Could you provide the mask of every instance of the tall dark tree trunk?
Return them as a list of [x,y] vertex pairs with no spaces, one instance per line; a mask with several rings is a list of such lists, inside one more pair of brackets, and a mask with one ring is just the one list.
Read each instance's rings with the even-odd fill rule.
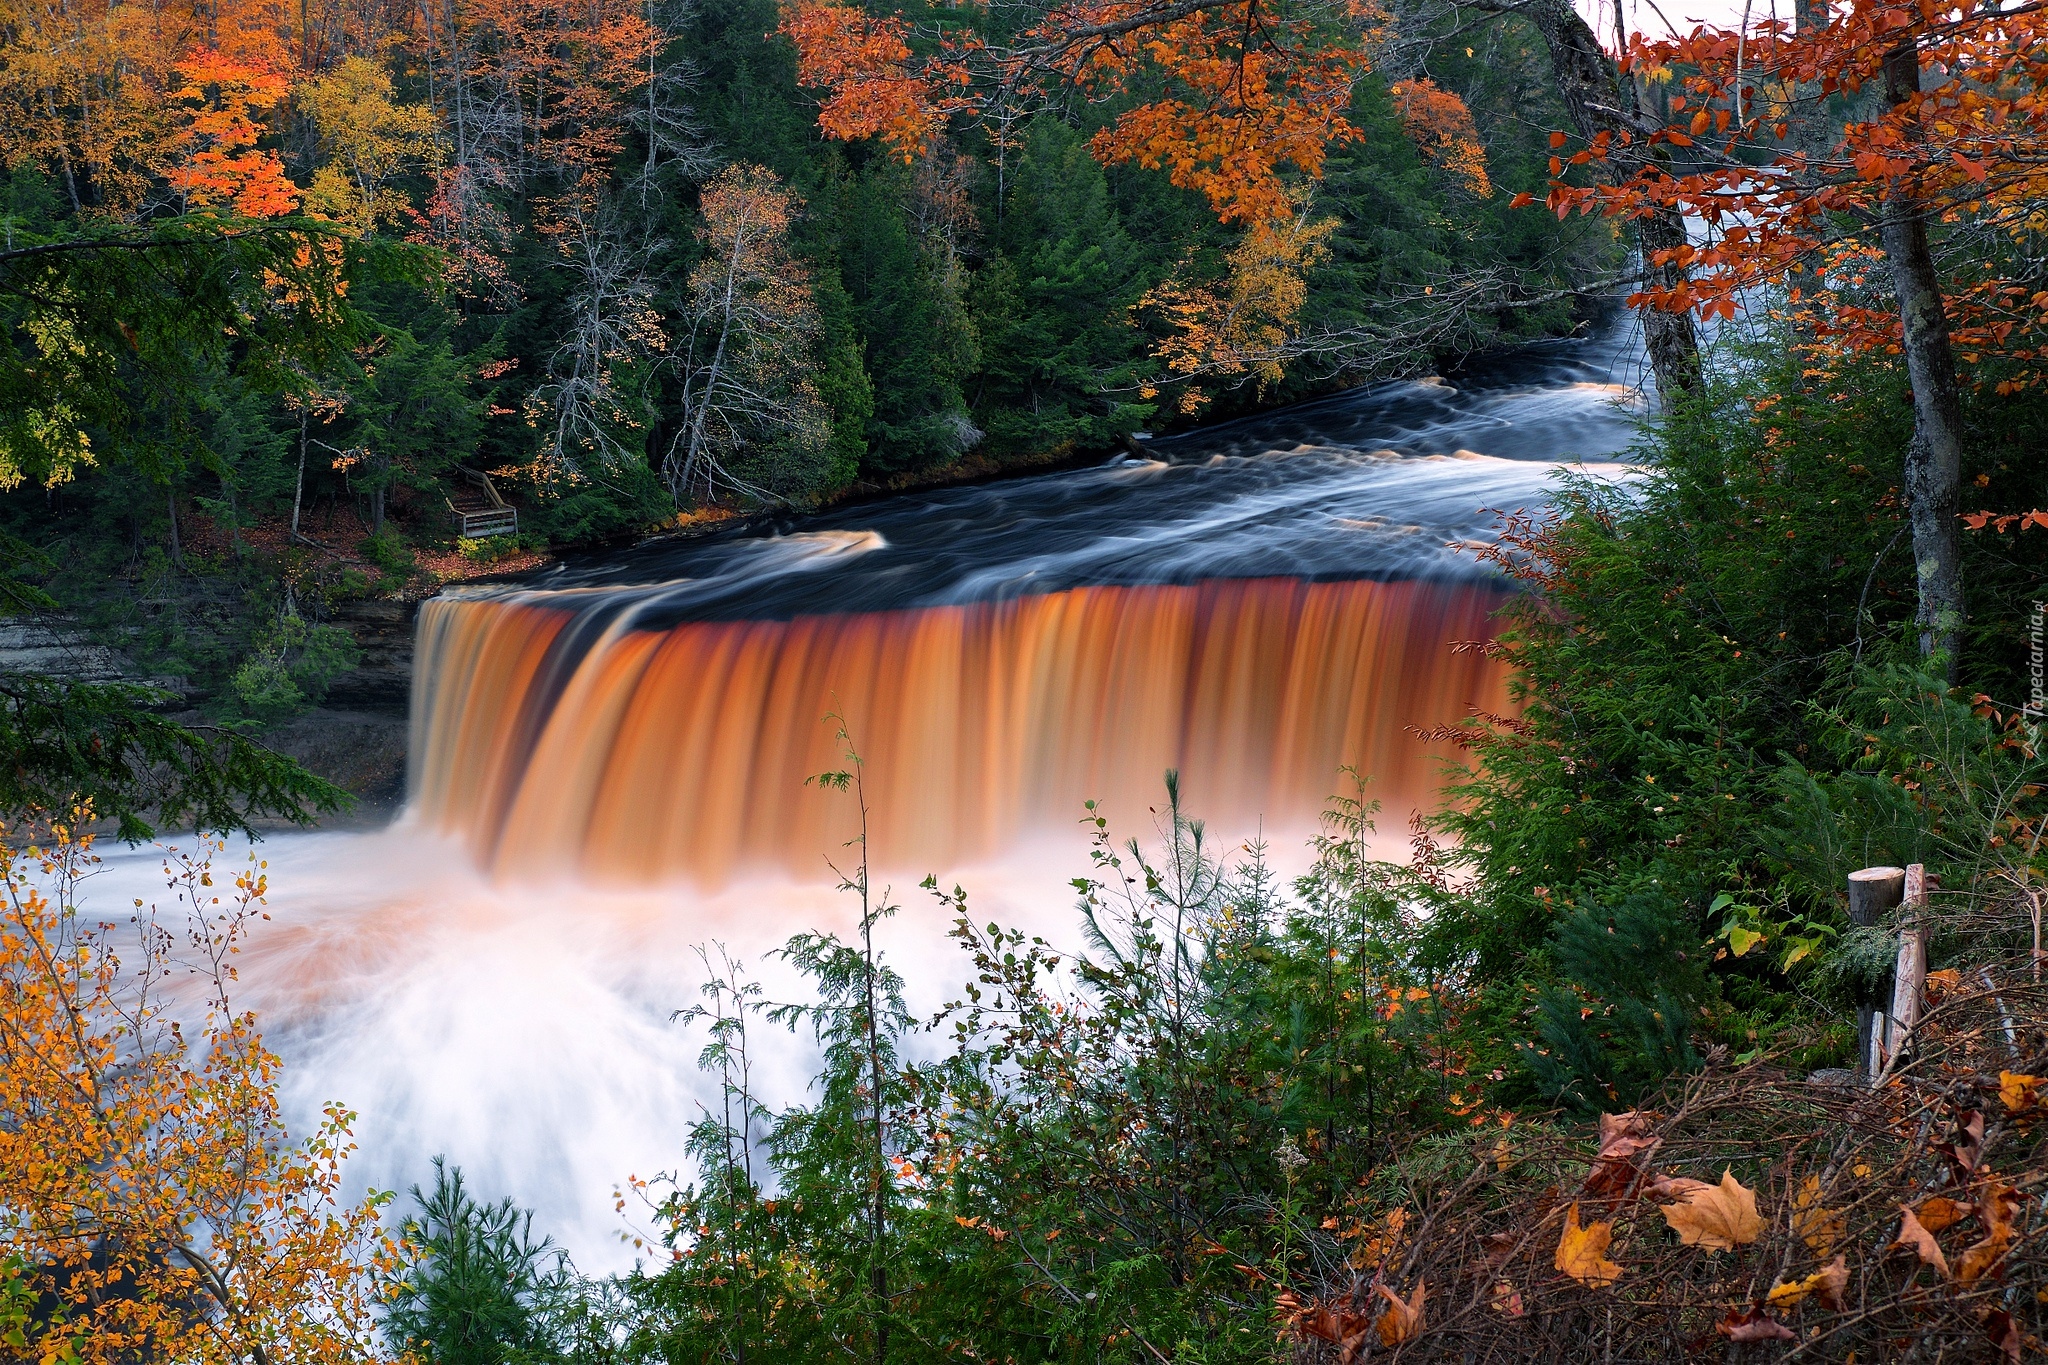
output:
[[[1616,180],[1626,179],[1652,163],[1661,166],[1669,158],[1666,146],[1648,147],[1645,135],[1657,125],[1642,112],[1635,83],[1623,76],[1588,24],[1568,0],[1538,0],[1524,10],[1538,27],[1553,61],[1556,90],[1580,134],[1589,140],[1603,131],[1612,135],[1614,149],[1601,167]],[[1677,394],[1697,392],[1703,380],[1698,335],[1689,313],[1649,309],[1642,314],[1646,345],[1658,386],[1668,403]],[[1683,266],[1654,263],[1656,252],[1684,246],[1688,240],[1682,214],[1674,208],[1659,208],[1637,221],[1637,236],[1648,286],[1670,289],[1686,280]],[[1485,7],[1503,11],[1521,6],[1486,0]]]
[[[1921,655],[1941,657],[1946,675],[1954,681],[1964,610],[1957,521],[1962,443],[1960,390],[1942,290],[1928,239],[1925,206],[1904,178],[1892,186],[1881,221],[1881,239],[1897,294],[1914,409],[1914,433],[1905,457],[1903,484],[1911,528],[1918,592],[1917,622]],[[1921,87],[1917,46],[1910,37],[1885,56],[1886,101],[1894,108],[1910,103]]]

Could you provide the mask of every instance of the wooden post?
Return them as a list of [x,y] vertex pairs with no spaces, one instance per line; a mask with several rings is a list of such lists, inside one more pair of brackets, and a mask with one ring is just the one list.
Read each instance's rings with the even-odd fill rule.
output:
[[1869,1076],[1873,1082],[1904,1049],[1917,1022],[1921,997],[1927,973],[1926,942],[1928,931],[1917,922],[1927,906],[1924,865],[1912,864],[1906,870],[1903,899],[1905,920],[1902,925],[1899,950],[1894,973],[1891,1005],[1885,1024],[1883,1045],[1873,1052]]
[[[1862,927],[1872,927],[1901,903],[1905,892],[1906,869],[1892,866],[1877,866],[1851,872],[1848,877],[1848,910],[1853,924]],[[1858,1002],[1858,1055],[1855,1073],[1860,1082],[1866,1082],[1877,1073],[1873,1064],[1879,1048],[1877,1007],[1881,999],[1867,992]]]

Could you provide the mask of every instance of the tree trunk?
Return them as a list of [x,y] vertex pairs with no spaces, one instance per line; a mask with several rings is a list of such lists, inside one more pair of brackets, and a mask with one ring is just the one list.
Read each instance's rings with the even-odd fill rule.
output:
[[300,521],[303,479],[308,443],[307,414],[302,406],[299,421],[299,450],[290,528],[290,540],[297,541],[300,536]]
[[[1646,165],[1668,160],[1665,146],[1647,147],[1644,137],[1650,126],[1644,119],[1634,82],[1623,77],[1593,31],[1568,0],[1540,0],[1527,11],[1541,34],[1553,60],[1556,90],[1580,134],[1589,140],[1602,131],[1612,134],[1614,149],[1602,168],[1615,179],[1626,179]],[[1690,313],[1647,309],[1642,313],[1646,344],[1658,386],[1667,403],[1677,394],[1698,392],[1703,378],[1697,334]],[[1638,244],[1648,285],[1665,290],[1685,281],[1685,268],[1676,264],[1654,264],[1655,253],[1687,244],[1684,216],[1675,208],[1660,207],[1637,221]],[[1624,146],[1624,132],[1633,140]]]
[[[1949,681],[1955,680],[1964,607],[1957,522],[1962,440],[1960,391],[1943,295],[1928,240],[1925,209],[1908,180],[1894,182],[1884,208],[1880,234],[1897,295],[1914,410],[1914,432],[1905,457],[1903,487],[1911,526],[1918,595],[1919,646],[1922,657],[1938,660]],[[1917,46],[1910,37],[1887,54],[1884,65],[1887,101],[1894,108],[1911,102],[1921,87]]]

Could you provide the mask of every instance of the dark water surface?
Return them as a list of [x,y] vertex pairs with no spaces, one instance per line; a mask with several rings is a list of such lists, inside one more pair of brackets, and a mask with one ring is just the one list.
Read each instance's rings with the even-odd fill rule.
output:
[[1586,338],[1531,345],[1473,365],[1457,377],[1381,384],[1144,443],[1145,458],[1119,457],[1100,466],[888,498],[761,528],[662,540],[547,570],[521,584],[529,590],[648,588],[599,598],[638,609],[637,625],[656,629],[682,620],[763,619],[988,601],[1085,585],[1173,584],[1220,578],[1295,577],[1310,580],[1481,576],[1469,545],[1490,538],[1496,510],[1536,505],[1563,463],[1607,464],[1626,457],[1642,410],[1642,360],[1631,319],[1624,315]]

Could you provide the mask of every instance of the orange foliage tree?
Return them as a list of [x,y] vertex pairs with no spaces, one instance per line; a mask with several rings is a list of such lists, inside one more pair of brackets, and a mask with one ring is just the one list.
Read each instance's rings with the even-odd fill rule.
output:
[[[1331,148],[1361,136],[1348,114],[1354,82],[1369,69],[1369,49],[1387,20],[1374,0],[1098,0],[1031,8],[1001,37],[952,23],[927,33],[899,15],[879,16],[838,0],[790,0],[780,26],[798,49],[800,83],[825,91],[818,123],[831,138],[881,138],[908,161],[933,149],[955,117],[981,119],[1001,150],[1011,124],[1061,89],[1127,105],[1091,142],[1092,153],[1106,164],[1129,163],[1164,172],[1173,184],[1202,194],[1220,221],[1246,230],[1226,282],[1216,286],[1176,281],[1150,300],[1174,327],[1162,351],[1176,374],[1255,375],[1264,383],[1275,377],[1285,328],[1293,319],[1303,271],[1319,259],[1326,230],[1303,223],[1303,206]],[[1293,272],[1271,306],[1245,307],[1250,296],[1281,282],[1275,271]],[[1439,91],[1439,107],[1458,104],[1455,96]],[[1199,404],[1202,396],[1190,388],[1182,405]]]
[[167,883],[184,914],[161,916],[138,900],[123,921],[92,922],[79,909],[76,892],[96,864],[84,809],[70,821],[8,828],[0,845],[0,1336],[20,1358],[89,1365],[146,1359],[267,1365],[376,1360],[375,1286],[396,1250],[377,1225],[381,1195],[350,1205],[340,1195],[350,1115],[334,1105],[310,1140],[289,1141],[277,1105],[278,1058],[264,1047],[252,1016],[231,1009],[232,959],[265,891],[261,865],[218,885],[210,861],[221,845],[166,856]]
[[1134,97],[1131,106],[1093,140],[1098,158],[1166,170],[1174,184],[1201,192],[1224,222],[1248,224],[1288,219],[1296,208],[1283,171],[1316,177],[1331,146],[1359,136],[1346,114],[1353,82],[1369,68],[1367,49],[1384,16],[1370,0],[1178,0],[1094,0],[1033,11],[1014,38],[998,41],[957,25],[927,38],[900,16],[877,17],[835,0],[798,0],[785,10],[782,29],[798,47],[800,82],[827,90],[819,125],[830,137],[882,137],[909,159],[928,146],[953,115],[1013,112],[1055,85],[1078,87],[1093,98]]
[[[1998,383],[2005,388],[2039,382],[2048,297],[2014,245],[2048,227],[2041,205],[2048,182],[2048,15],[2037,6],[1970,7],[1929,0],[1851,0],[1811,14],[1796,31],[1775,20],[1743,28],[1701,28],[1684,37],[1632,40],[1626,63],[1636,77],[1664,88],[1664,103],[1552,160],[1551,209],[1636,218],[1680,212],[1705,225],[1703,239],[1661,247],[1650,263],[1668,271],[1634,300],[1653,309],[1731,318],[1751,290],[1783,303],[1814,335],[1817,354],[1876,351],[1902,357],[1912,382],[1916,432],[1903,469],[1919,578],[1921,649],[1953,659],[1964,606],[1955,527],[1963,436],[1957,358],[2005,361]],[[1565,183],[1566,164],[1630,168],[1592,186]]]

